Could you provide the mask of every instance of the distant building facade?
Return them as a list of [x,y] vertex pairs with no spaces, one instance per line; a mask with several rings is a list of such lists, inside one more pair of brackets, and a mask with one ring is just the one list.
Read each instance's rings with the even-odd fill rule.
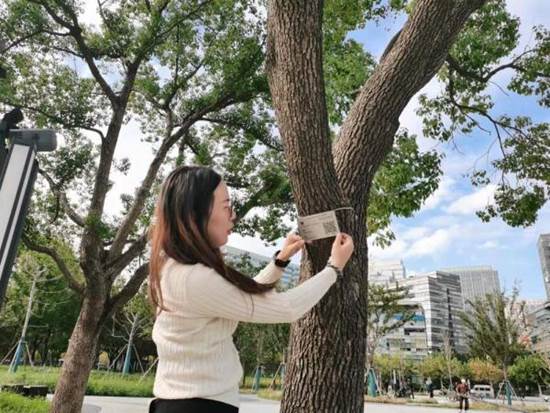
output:
[[459,316],[464,310],[460,279],[458,275],[439,271],[435,271],[425,274],[421,274],[408,278],[400,284],[409,288],[410,300],[419,305],[424,311],[426,329],[427,345],[429,351],[443,351],[446,339],[457,353],[463,354],[467,351],[465,340],[463,324]]
[[537,244],[539,257],[540,259],[542,273],[546,294],[547,300],[550,300],[550,233],[545,234],[540,234]]
[[406,271],[402,260],[397,260],[392,261],[386,260],[379,260],[369,259],[368,276],[369,282],[375,284],[389,286],[402,281],[406,278]]
[[550,302],[547,302],[528,314],[527,317],[528,323],[530,327],[530,335],[531,349],[536,352],[545,354],[550,357]]
[[530,338],[532,349],[536,352],[543,353],[550,357],[550,233],[540,235],[537,243],[537,247],[541,265],[542,275],[546,293],[547,300],[525,300],[525,311],[527,314],[528,323],[530,330]]
[[463,267],[443,268],[441,271],[454,274],[459,275],[465,308],[469,307],[467,303],[470,301],[474,301],[478,298],[483,298],[486,294],[500,293],[500,284],[498,274],[499,273],[490,266],[471,266],[469,267]]
[[400,328],[385,336],[380,342],[376,350],[377,354],[388,354],[392,355],[396,354],[403,355],[405,358],[419,361],[425,358],[429,353],[425,314],[421,306],[417,303],[411,300],[407,300],[401,303],[409,308],[409,311],[414,311],[414,318]]

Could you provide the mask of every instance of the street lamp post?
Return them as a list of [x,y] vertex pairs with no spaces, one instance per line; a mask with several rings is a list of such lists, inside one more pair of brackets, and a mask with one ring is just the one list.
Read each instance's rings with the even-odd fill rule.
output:
[[23,113],[18,109],[14,109],[5,115],[0,122],[0,203],[1,207],[0,212],[0,307],[1,307],[11,272],[17,249],[21,236],[24,222],[38,169],[38,164],[36,157],[38,152],[47,152],[55,150],[57,146],[56,135],[53,130],[29,129],[17,129],[16,125],[23,119]]

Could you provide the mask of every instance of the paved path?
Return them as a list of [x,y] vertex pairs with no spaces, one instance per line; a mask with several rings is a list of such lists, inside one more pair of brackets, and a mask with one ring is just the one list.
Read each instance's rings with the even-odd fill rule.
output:
[[[148,408],[149,398],[114,397],[92,396],[86,396],[84,401],[85,406],[82,413],[148,413]],[[369,403],[365,405],[365,413],[392,413],[396,412],[403,413],[451,413],[456,410],[445,408],[439,408],[420,406],[413,406]],[[241,395],[241,402],[240,413],[279,413],[279,403],[274,401],[259,399],[255,396],[251,395]],[[472,413],[495,413],[490,412],[475,410],[471,410]]]
[[[115,397],[93,396],[85,396],[84,403],[83,413],[148,413],[149,398]],[[279,413],[279,402],[261,399],[251,395],[241,395],[241,400],[240,413]]]

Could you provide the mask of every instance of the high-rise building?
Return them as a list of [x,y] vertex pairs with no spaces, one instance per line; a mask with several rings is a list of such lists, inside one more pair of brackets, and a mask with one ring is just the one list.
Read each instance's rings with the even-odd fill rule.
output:
[[424,312],[427,340],[427,346],[430,351],[444,351],[446,341],[458,353],[466,353],[466,347],[462,322],[459,315],[464,311],[460,279],[458,275],[440,271],[436,271],[425,274],[421,274],[408,278],[400,284],[409,288],[410,300],[421,306]]
[[528,314],[527,318],[530,329],[530,333],[531,349],[536,352],[545,354],[550,357],[550,302],[547,302]]
[[[268,264],[272,258],[227,245],[223,247],[223,251],[226,255],[229,261],[240,262],[244,259],[249,261],[254,267],[262,267]],[[281,283],[283,287],[288,288],[297,284],[300,270],[298,265],[291,262],[286,268],[281,278]]]
[[[414,311],[414,317],[402,326],[385,336],[381,339],[376,350],[377,354],[396,354],[401,355],[408,359],[417,360],[422,360],[429,354],[428,341],[426,327],[426,320],[424,311],[419,304],[411,300],[407,299],[400,303],[408,307],[410,311]],[[396,318],[401,316],[397,314]]]
[[530,329],[530,338],[533,351],[545,354],[550,357],[550,233],[540,235],[537,244],[538,252],[540,260],[544,286],[545,286],[546,296],[547,300],[531,300],[525,303],[525,311],[527,315],[528,324]]
[[537,245],[540,259],[543,279],[546,292],[547,299],[550,300],[550,233],[545,234],[540,234]]
[[526,314],[531,314],[535,312],[546,303],[546,300],[542,299],[518,299],[517,301],[523,308],[523,312]]
[[387,286],[403,281],[406,277],[406,271],[403,262],[400,260],[391,261],[385,260],[379,260],[369,259],[368,278],[370,283]]
[[441,271],[458,275],[460,279],[461,286],[465,307],[469,307],[467,303],[469,301],[474,301],[478,298],[483,298],[486,294],[499,293],[500,291],[500,286],[498,272],[490,266],[472,266],[468,267],[463,267],[443,268]]

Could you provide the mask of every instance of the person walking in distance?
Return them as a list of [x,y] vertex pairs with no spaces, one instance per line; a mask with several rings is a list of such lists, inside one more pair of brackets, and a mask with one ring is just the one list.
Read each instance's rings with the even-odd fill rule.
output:
[[159,360],[153,391],[155,398],[150,405],[150,413],[237,413],[239,409],[239,385],[243,372],[232,337],[239,322],[268,323],[288,323],[296,321],[316,305],[342,274],[343,269],[353,253],[354,245],[351,236],[341,233],[337,235],[332,245],[331,255],[324,269],[296,287],[283,292],[277,292],[274,287],[292,256],[302,249],[305,240],[295,234],[290,234],[268,265],[254,278],[247,277],[225,263],[220,248],[227,243],[235,218],[226,185],[219,174],[210,168],[194,166],[182,166],[170,173],[163,185],[157,203],[150,235],[151,247],[149,291],[156,313],[152,336],[157,348]]
[[460,383],[457,385],[456,389],[457,395],[459,399],[459,406],[460,412],[469,410],[469,401],[470,391],[469,387],[464,378],[462,378]]
[[430,376],[428,378],[426,381],[426,388],[429,395],[429,398],[432,399],[434,398],[434,394],[433,383]]

